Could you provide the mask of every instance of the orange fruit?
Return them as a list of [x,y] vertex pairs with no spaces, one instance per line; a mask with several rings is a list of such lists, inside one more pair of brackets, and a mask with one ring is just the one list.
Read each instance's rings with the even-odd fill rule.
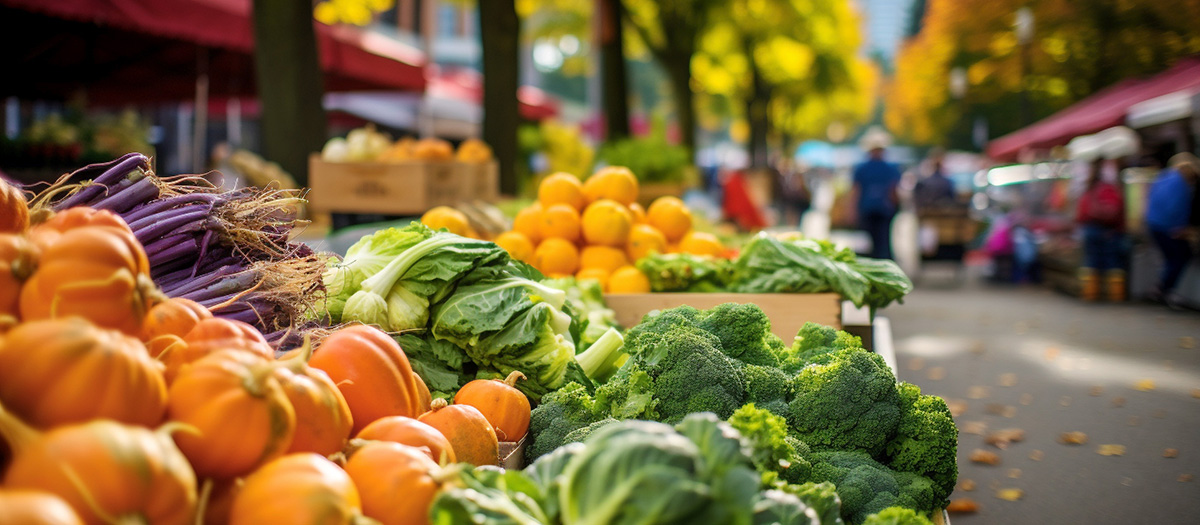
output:
[[635,202],[628,205],[628,208],[632,216],[634,224],[641,224],[646,222],[646,213],[644,208],[638,203]]
[[462,236],[466,236],[473,231],[466,216],[460,211],[447,206],[438,206],[426,212],[421,218],[421,222],[427,226],[436,230],[445,229],[452,233]]
[[513,230],[526,236],[529,240],[535,244],[541,240],[541,219],[543,208],[540,203],[535,202],[530,206],[519,211],[514,219],[513,226]]
[[630,212],[618,202],[608,199],[601,199],[588,206],[582,217],[582,228],[585,241],[589,244],[612,246],[624,246],[628,239],[632,223],[632,217]]
[[540,218],[540,232],[543,239],[556,238],[574,242],[580,238],[581,220],[578,212],[570,206],[563,204],[555,204],[544,209]]
[[583,185],[583,194],[589,203],[604,199],[611,199],[623,205],[628,205],[636,201],[639,189],[636,177],[628,168],[621,166],[608,166],[594,173]]
[[595,280],[599,282],[602,291],[606,290],[608,278],[610,274],[607,270],[600,268],[583,268],[576,273],[575,277],[577,281],[590,280]]
[[662,253],[666,253],[667,247],[667,241],[664,235],[654,227],[647,224],[637,224],[632,227],[626,247],[627,253],[631,261],[636,261],[654,252]]
[[506,250],[512,258],[525,262],[530,263],[533,259],[535,247],[532,241],[525,235],[516,231],[508,231],[501,234],[493,241],[498,245]]
[[666,196],[656,199],[647,210],[647,222],[663,233],[669,242],[678,242],[692,227],[692,219],[691,212],[680,199],[672,196]]
[[533,265],[548,276],[567,275],[574,274],[579,266],[579,253],[574,244],[561,238],[548,238],[535,249]]
[[706,255],[715,257],[719,257],[724,251],[724,246],[716,236],[707,232],[703,232],[691,231],[684,236],[679,243],[678,247],[681,252],[697,255]]
[[596,245],[597,246],[587,246],[582,249],[580,257],[580,267],[585,270],[594,269],[599,269],[604,270],[606,274],[614,271],[621,267],[630,264],[623,249],[613,247]]
[[544,208],[548,208],[557,204],[564,204],[572,207],[576,210],[582,210],[585,204],[584,196],[582,192],[582,185],[577,177],[568,173],[560,172],[549,175],[540,183],[538,191],[538,199]]
[[608,292],[616,294],[629,293],[650,293],[650,283],[647,277],[639,270],[632,266],[625,266],[615,271],[609,278],[608,283]]

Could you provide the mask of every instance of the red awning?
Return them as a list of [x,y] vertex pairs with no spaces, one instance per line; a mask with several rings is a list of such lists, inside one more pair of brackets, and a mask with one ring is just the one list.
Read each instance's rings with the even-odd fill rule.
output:
[[[431,68],[427,94],[431,97],[453,99],[472,103],[477,106],[483,102],[483,81],[482,74],[470,68],[449,68],[443,69]],[[530,120],[540,120],[557,116],[560,110],[558,101],[540,89],[533,86],[519,86],[518,91],[519,112],[522,118]]]
[[1000,161],[1016,161],[1022,151],[1047,149],[1068,143],[1072,138],[1097,132],[1107,128],[1123,124],[1128,110],[1134,104],[1173,92],[1200,87],[1200,57],[1191,57],[1180,61],[1171,69],[1152,77],[1140,79],[1128,79],[1098,92],[1032,125],[991,141],[986,148],[987,156]]
[[[0,40],[8,51],[0,55],[0,69],[6,73],[0,83],[0,94],[45,98],[69,96],[85,87],[90,103],[110,103],[191,99],[198,65],[204,63],[210,79],[210,92],[215,96],[245,96],[254,94],[252,0],[0,0]],[[419,90],[424,88],[424,53],[400,42],[350,26],[330,26],[314,22],[327,91],[376,89],[393,90]]]

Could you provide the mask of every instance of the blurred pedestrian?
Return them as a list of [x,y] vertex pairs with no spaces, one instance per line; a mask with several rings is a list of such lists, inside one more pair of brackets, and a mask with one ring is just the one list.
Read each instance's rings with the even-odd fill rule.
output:
[[798,168],[793,160],[785,157],[778,162],[778,177],[776,181],[776,198],[780,212],[781,223],[791,225],[799,225],[804,213],[811,205],[811,196],[807,186],[804,173]]
[[946,176],[944,166],[944,151],[940,148],[935,148],[931,152],[927,161],[929,165],[928,174],[917,182],[913,190],[913,199],[918,210],[941,207],[950,207],[957,203],[955,190],[953,181]]
[[1083,233],[1084,265],[1079,269],[1080,297],[1086,301],[1094,301],[1099,297],[1101,275],[1104,280],[1104,287],[1109,301],[1123,301],[1125,296],[1125,273],[1120,254],[1124,239],[1125,203],[1120,191],[1114,183],[1103,180],[1102,171],[1104,160],[1098,159],[1091,163],[1084,190],[1077,201],[1076,221]]
[[1152,293],[1152,297],[1173,306],[1179,302],[1174,291],[1192,255],[1192,249],[1187,237],[1196,224],[1189,224],[1197,214],[1192,212],[1195,188],[1200,177],[1200,159],[1189,153],[1179,153],[1170,159],[1167,169],[1163,171],[1151,186],[1147,199],[1145,223],[1152,237],[1162,254],[1164,262],[1157,288]]
[[872,246],[868,256],[883,259],[893,259],[891,245],[891,223],[897,212],[898,202],[897,188],[901,179],[901,171],[884,160],[884,153],[890,139],[885,132],[873,133],[869,132],[863,141],[863,147],[868,151],[869,159],[855,167],[853,174],[853,183],[857,198],[858,223],[860,228],[866,231],[871,238]]

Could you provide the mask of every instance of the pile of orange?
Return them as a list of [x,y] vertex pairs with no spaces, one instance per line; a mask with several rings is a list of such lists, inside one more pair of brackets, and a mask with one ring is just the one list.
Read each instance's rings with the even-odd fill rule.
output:
[[626,167],[606,167],[582,181],[573,174],[557,173],[547,176],[539,185],[537,202],[516,214],[512,229],[493,240],[517,259],[530,263],[549,277],[574,276],[578,279],[594,279],[600,282],[605,291],[612,293],[649,293],[649,281],[633,266],[633,262],[651,253],[681,252],[718,256],[725,249],[714,235],[692,230],[692,214],[680,199],[668,196],[658,198],[645,210],[637,203],[638,182],[634,174]]

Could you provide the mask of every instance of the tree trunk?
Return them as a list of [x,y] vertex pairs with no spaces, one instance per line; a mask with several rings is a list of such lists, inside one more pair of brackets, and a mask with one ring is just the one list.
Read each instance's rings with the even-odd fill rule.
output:
[[746,101],[746,115],[750,134],[747,152],[751,168],[757,169],[769,167],[768,138],[768,106],[770,99],[770,87],[753,60],[752,47],[747,45],[747,56],[752,57],[749,61],[749,67],[751,74],[751,88]]
[[662,64],[667,73],[671,85],[672,95],[676,105],[677,121],[683,144],[689,152],[689,158],[694,158],[696,151],[696,136],[694,95],[690,85],[691,80],[690,55],[676,57],[671,60],[663,60]]
[[621,0],[599,0],[598,5],[602,19],[601,41],[603,96],[606,128],[606,140],[612,141],[630,136],[627,72],[623,48],[623,4]]
[[517,93],[519,82],[519,46],[520,28],[514,0],[480,0],[478,4],[480,19],[480,37],[482,49],[483,91],[483,140],[491,146],[499,166],[500,174],[500,189],[502,193],[511,195],[516,193],[518,189],[516,174],[517,150],[517,133],[519,118]]
[[257,88],[262,111],[261,140],[265,157],[280,164],[283,169],[294,176],[300,185],[308,185],[308,155],[321,149],[326,138],[326,117],[322,106],[323,82],[316,39],[311,3],[291,0],[253,0],[253,15]]

